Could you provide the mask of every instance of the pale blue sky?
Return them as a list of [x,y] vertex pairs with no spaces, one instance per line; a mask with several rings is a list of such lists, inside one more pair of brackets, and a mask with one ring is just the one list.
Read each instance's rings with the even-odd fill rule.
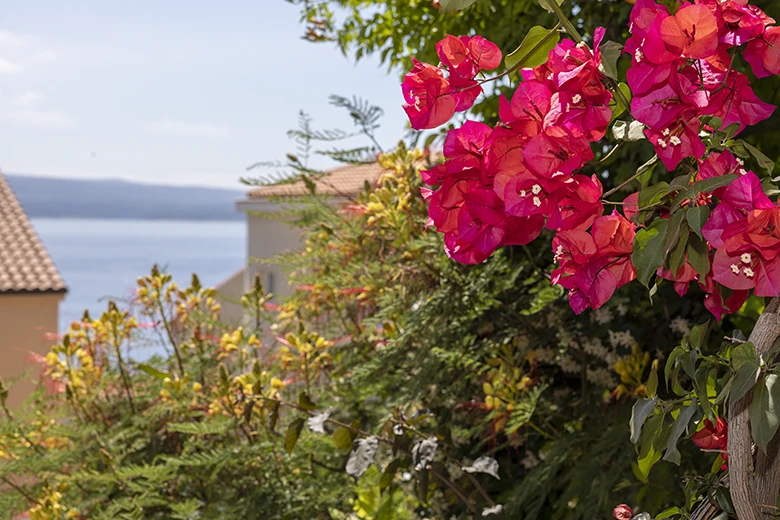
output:
[[[379,141],[390,147],[403,136],[405,119],[397,74],[391,75],[372,58],[355,65],[331,44],[313,44],[300,39],[302,32],[296,8],[283,0],[247,0],[223,2],[204,0],[129,1],[79,0],[71,1],[4,1],[0,6],[0,168],[7,172],[81,178],[121,178],[146,182],[235,187],[246,166],[258,160],[282,159],[292,147],[285,130],[295,126],[300,108],[310,113],[319,126],[348,128],[351,123],[346,113],[327,104],[331,93],[363,96],[386,109]],[[317,166],[328,165],[320,158]]]

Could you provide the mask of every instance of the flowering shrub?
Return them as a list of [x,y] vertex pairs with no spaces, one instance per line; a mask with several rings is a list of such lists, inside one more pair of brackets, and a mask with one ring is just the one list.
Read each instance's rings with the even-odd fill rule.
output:
[[[501,97],[499,112],[501,124],[494,128],[472,121],[448,132],[444,147],[444,163],[422,174],[425,182],[438,188],[423,192],[429,202],[430,224],[445,235],[445,250],[451,258],[464,263],[479,263],[501,246],[527,244],[545,227],[555,231],[554,260],[560,264],[551,281],[568,289],[573,311],[601,307],[619,287],[638,277],[647,286],[654,273],[679,285],[680,294],[695,280],[708,294],[706,302],[716,318],[738,309],[752,289],[757,296],[776,296],[780,287],[780,271],[775,268],[772,242],[775,205],[765,196],[760,181],[729,148],[744,157],[751,147],[733,139],[740,131],[769,117],[774,109],[754,95],[746,75],[734,69],[734,61],[740,49],[758,77],[769,74],[776,54],[763,35],[771,41],[771,19],[758,8],[735,2],[703,2],[682,5],[675,13],[651,0],[641,0],[633,7],[625,51],[633,58],[627,74],[628,91],[616,84],[614,43],[605,44],[613,62],[607,63],[601,50],[605,29],[596,28],[590,45],[566,39],[552,47],[544,64],[519,71],[522,79],[510,101]],[[448,100],[482,88],[473,75],[496,64],[499,51],[479,38],[480,49],[488,49],[489,63],[465,46],[474,39],[447,37],[438,46],[441,67],[418,63],[404,78],[405,108],[414,129],[430,128],[447,122],[462,103]],[[590,144],[602,140],[610,123],[622,113],[627,92],[632,93],[630,126],[617,120],[614,134],[630,141],[646,136],[669,171],[684,170],[671,184],[660,182],[619,203],[607,200],[599,179],[576,174],[593,156]],[[603,217],[604,205],[623,206],[624,216],[615,211]],[[475,84],[462,86],[452,78],[467,78]],[[455,66],[450,55],[462,58]]]
[[[777,298],[780,293],[778,207],[767,194],[777,193],[769,178],[762,179],[745,163],[750,160],[771,174],[774,163],[748,143],[736,138],[743,130],[771,117],[775,107],[761,100],[752,89],[748,71],[739,62],[744,59],[757,79],[780,73],[780,57],[774,43],[779,38],[774,19],[746,1],[661,2],[637,0],[631,12],[626,45],[604,42],[605,29],[596,28],[586,43],[555,0],[540,0],[541,5],[557,15],[559,23],[529,50],[525,41],[507,60],[507,71],[497,77],[479,79],[478,86],[518,70],[521,80],[510,100],[501,97],[496,128],[470,121],[446,133],[443,164],[423,173],[424,182],[436,188],[422,191],[429,204],[429,223],[444,235],[445,253],[457,262],[479,264],[501,246],[528,244],[546,228],[554,232],[551,282],[568,290],[569,304],[576,314],[603,307],[619,288],[636,278],[654,294],[662,280],[670,280],[681,297],[695,281],[705,293],[704,303],[717,320],[740,309],[751,295]],[[696,327],[666,363],[666,380],[679,400],[658,397],[658,375],[655,366],[646,385],[648,397],[636,403],[631,423],[632,442],[640,443],[638,472],[645,480],[652,466],[661,458],[680,464],[677,440],[693,425],[699,425],[692,442],[708,450],[721,451],[715,469],[739,446],[742,453],[734,470],[734,507],[741,518],[754,518],[757,500],[774,503],[780,489],[765,490],[764,475],[753,476],[751,455],[744,451],[751,438],[765,454],[777,431],[772,344],[778,336],[757,326],[749,343],[735,338],[714,357],[706,355],[706,327]],[[649,141],[656,153],[618,188],[604,193],[599,177],[578,174],[594,157],[590,144],[604,139],[611,124],[616,148],[626,142]],[[437,93],[408,87],[422,82],[420,65],[404,76],[405,109],[415,130],[446,123],[456,110],[443,110],[439,98],[463,95],[470,87],[451,82]],[[726,401],[734,417],[747,412],[735,404],[744,397],[750,404],[750,435],[743,419],[739,433],[726,436]],[[641,189],[618,202],[608,197],[635,180]],[[617,60],[622,52],[631,58],[624,83],[619,83]],[[669,177],[651,184],[653,170],[660,161]],[[458,74],[440,52],[441,61],[439,76]],[[538,64],[533,56],[549,43],[555,44]],[[692,390],[682,388],[680,369],[692,380]],[[559,26],[573,38],[556,44]],[[763,485],[761,499],[742,488]],[[675,420],[671,429],[663,425],[670,411]],[[742,350],[750,364],[734,363]],[[631,512],[617,509],[615,517],[631,516]],[[615,209],[605,213],[604,206],[622,207],[622,215]],[[665,445],[657,445],[659,436],[670,439]],[[776,313],[777,300],[766,309]],[[731,367],[720,379],[721,367]],[[661,519],[680,511],[671,509]]]

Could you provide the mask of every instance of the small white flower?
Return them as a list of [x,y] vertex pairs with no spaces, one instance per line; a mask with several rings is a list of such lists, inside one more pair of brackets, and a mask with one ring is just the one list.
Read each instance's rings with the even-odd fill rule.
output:
[[403,435],[404,431],[403,426],[400,424],[395,424],[393,427],[393,433],[398,436]]
[[582,99],[581,95],[580,94],[576,94],[572,99],[572,102],[575,104],[579,104]]
[[644,55],[640,49],[637,49],[634,54],[634,59],[635,57],[636,62],[641,62],[642,58],[643,60]]
[[538,184],[534,184],[536,185],[533,185],[531,190],[534,195],[538,195],[542,190],[541,186]]
[[671,136],[669,140],[672,144],[672,145],[676,145],[674,146],[681,144],[681,140],[676,136]]
[[737,163],[742,166],[744,165],[744,160],[740,158],[737,157],[736,160]]
[[541,199],[538,197],[534,197],[533,199],[533,203],[536,207],[540,207],[542,204]]
[[415,95],[414,98],[414,107],[416,111],[420,112],[421,110],[421,99],[419,98],[420,97]]
[[663,136],[669,136],[670,132],[670,130],[671,129],[667,128],[662,132]]
[[658,138],[657,143],[662,149],[666,149],[667,148],[667,144],[663,139],[659,139]]
[[752,257],[750,253],[745,253],[741,255],[741,261],[746,264],[750,264],[752,261]]
[[521,198],[527,197],[526,196],[526,191],[524,190],[520,190],[519,194]]
[[751,278],[753,277],[755,273],[754,272],[751,268],[744,268],[743,273],[747,276],[745,277]]
[[730,267],[733,273],[735,274],[739,274],[740,270],[739,266],[736,264],[732,264]]
[[410,481],[412,477],[411,473],[407,472],[404,472],[402,475],[402,479],[406,482]]
[[738,172],[741,176],[743,176],[747,174],[747,173],[746,169],[742,168],[740,168]]
[[575,46],[580,49],[585,48],[587,48],[587,44],[584,42],[580,42]]

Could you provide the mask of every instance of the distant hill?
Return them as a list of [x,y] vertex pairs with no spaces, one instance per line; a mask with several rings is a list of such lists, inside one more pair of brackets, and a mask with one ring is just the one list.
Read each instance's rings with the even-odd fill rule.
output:
[[98,180],[66,179],[4,174],[30,217],[115,219],[174,219],[201,220],[238,220],[244,216],[235,210],[235,201],[245,195],[242,191],[213,188],[157,185],[137,183],[118,180]]

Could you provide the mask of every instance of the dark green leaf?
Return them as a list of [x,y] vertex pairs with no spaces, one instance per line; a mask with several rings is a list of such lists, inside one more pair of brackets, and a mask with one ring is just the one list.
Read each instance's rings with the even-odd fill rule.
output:
[[663,425],[663,416],[659,415],[654,415],[649,418],[642,432],[639,444],[639,452],[637,462],[638,478],[647,484],[649,473],[654,464],[660,460],[662,453],[657,447],[657,441]]
[[730,402],[736,402],[755,386],[759,373],[759,368],[754,361],[747,361],[749,362],[744,362],[736,373],[730,394]]
[[639,441],[643,425],[647,417],[653,412],[656,400],[655,397],[651,399],[640,399],[633,405],[632,412],[629,424],[630,428],[630,436],[631,442],[635,444]]
[[642,188],[645,189],[652,175],[652,173],[658,161],[658,157],[656,154],[644,163],[637,169],[638,179]]
[[682,232],[682,227],[684,212],[679,210],[678,212],[674,213],[669,220],[665,241],[664,252],[664,256],[669,255],[673,248],[675,248],[679,242]]
[[300,391],[298,405],[302,409],[308,411],[312,411],[317,409],[317,406],[309,397],[304,391]]
[[682,346],[677,346],[672,351],[667,359],[664,371],[665,379],[667,386],[670,378],[670,374],[677,358],[682,354],[686,352]]
[[695,206],[687,210],[687,220],[690,227],[700,238],[702,238],[701,231],[702,228],[709,218],[711,212],[709,206],[705,205]]
[[673,424],[672,431],[667,443],[666,450],[663,460],[679,465],[681,460],[681,456],[677,447],[677,443],[679,439],[687,429],[688,425],[692,418],[698,407],[696,399],[693,399],[689,406],[681,410],[677,418]]
[[688,190],[688,198],[694,199],[699,193],[707,193],[721,187],[729,185],[734,180],[737,178],[737,174],[728,174],[722,176],[714,177],[695,182]]
[[550,50],[558,43],[560,36],[557,31],[540,47],[531,54],[528,54],[551,32],[550,29],[540,26],[535,26],[530,29],[520,45],[513,52],[505,57],[505,65],[509,70],[522,61],[522,67],[536,67],[543,64],[547,61]]
[[353,439],[353,435],[351,431],[344,427],[339,427],[333,432],[332,438],[337,448],[343,451],[345,451],[351,448]]
[[641,190],[638,199],[639,208],[642,209],[661,200],[666,193],[668,192],[669,184],[665,182],[660,182]]
[[727,486],[719,485],[715,493],[718,504],[722,510],[726,513],[731,514],[735,513],[729,489]]
[[731,348],[731,365],[737,372],[743,364],[750,362],[756,364],[757,358],[755,347],[751,342],[743,342]]
[[294,449],[304,425],[304,418],[298,418],[291,422],[285,435],[285,440],[284,442],[285,448],[288,453],[292,453]]
[[696,348],[701,349],[704,345],[711,321],[709,320],[704,323],[694,326],[691,330],[689,337],[689,341],[691,346]]
[[386,467],[381,477],[380,482],[380,490],[382,491],[388,487],[391,484],[400,464],[400,459],[396,458],[391,461]]
[[708,395],[707,384],[708,375],[709,371],[707,366],[700,366],[696,372],[694,382],[694,387],[702,409],[706,417],[710,420],[712,424],[716,424],[716,417],[712,410]]
[[688,262],[700,276],[703,280],[710,271],[709,248],[705,240],[696,235],[690,235],[688,239],[688,244],[686,249]]
[[681,515],[682,511],[680,508],[675,506],[676,507],[671,507],[667,509],[656,515],[655,520],[664,520],[672,516],[677,515]]
[[671,251],[669,257],[669,268],[672,273],[677,273],[679,269],[685,261],[685,255],[690,234],[688,225],[684,222],[680,225],[680,235],[677,243]]
[[666,237],[666,233],[668,224],[667,220],[661,220],[651,228],[641,229],[636,235],[634,243],[634,249],[631,259],[637,271],[637,278],[645,287],[649,287],[650,281],[659,267],[663,265],[664,252],[663,245]]
[[761,168],[764,169],[771,175],[773,171],[775,164],[772,160],[755,147],[748,143],[743,141],[743,143],[747,150],[754,156],[758,163]]
[[602,61],[599,69],[604,75],[616,81],[618,80],[617,61],[620,56],[623,46],[613,41],[607,41],[601,45],[599,49],[601,53]]
[[452,12],[461,10],[465,9],[477,1],[475,0],[440,0],[441,9],[446,12]]
[[765,453],[767,446],[774,437],[780,424],[780,417],[778,407],[780,403],[780,376],[773,374],[768,374],[756,384],[752,401],[749,406],[749,412],[752,438],[761,451]]
[[694,349],[685,353],[679,357],[679,363],[682,368],[685,372],[691,379],[695,379],[695,364],[698,358],[698,354]]

